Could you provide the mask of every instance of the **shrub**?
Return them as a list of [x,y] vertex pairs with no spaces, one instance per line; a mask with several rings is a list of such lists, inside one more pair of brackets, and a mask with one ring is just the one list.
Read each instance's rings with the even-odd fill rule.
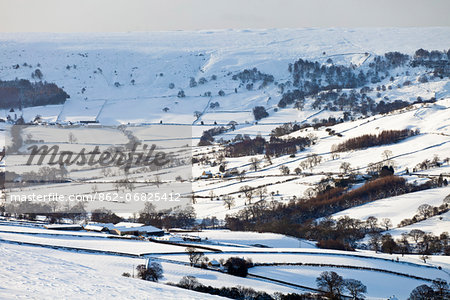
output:
[[148,267],[142,264],[136,267],[137,271],[138,278],[140,278],[144,280],[157,282],[157,281],[163,277],[163,270],[161,264],[157,262],[151,262]]
[[316,282],[319,289],[323,291],[326,295],[332,299],[337,298],[335,299],[340,299],[341,294],[344,287],[344,279],[339,275],[335,272],[331,271],[330,272],[326,271],[321,273],[319,277],[316,278]]
[[184,276],[177,285],[183,288],[192,290],[200,286],[201,285],[195,276]]
[[255,120],[260,120],[269,116],[269,115],[266,110],[263,106],[257,106],[253,108],[253,112]]
[[346,250],[354,250],[353,248],[348,245],[344,244],[345,243],[339,240],[321,240],[316,243],[317,247],[324,249]]
[[237,257],[230,257],[226,262],[224,265],[227,269],[228,273],[235,276],[246,277],[248,273],[248,269],[251,265],[249,262],[241,258]]
[[185,96],[185,94],[183,90],[180,90],[177,95],[178,98],[184,98]]

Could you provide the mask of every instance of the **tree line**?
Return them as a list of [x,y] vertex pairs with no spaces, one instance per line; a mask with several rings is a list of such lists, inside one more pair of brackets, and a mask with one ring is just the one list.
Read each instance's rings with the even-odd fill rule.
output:
[[16,80],[10,81],[0,81],[0,100],[0,108],[3,109],[19,108],[19,109],[27,107],[48,105],[63,104],[70,96],[63,90],[53,83],[49,83],[40,81],[33,83],[24,79]]
[[[251,206],[247,207],[235,214],[226,217],[226,226],[232,230],[274,232],[299,237],[317,240],[341,240],[340,245],[345,244],[344,248],[353,248],[352,241],[359,239],[364,232],[343,230],[339,226],[334,231],[332,226],[328,226],[324,231],[319,228],[310,229],[314,219],[328,216],[339,211],[376,200],[432,187],[432,183],[426,183],[420,186],[408,184],[403,178],[395,176],[386,176],[369,181],[360,187],[349,191],[343,187],[333,187],[328,184],[324,184],[319,191],[308,199],[294,199],[287,203],[281,203],[265,201],[260,201]],[[311,236],[313,231],[318,236]],[[350,225],[355,223],[349,222]]]
[[333,146],[331,150],[334,152],[341,152],[355,150],[363,149],[371,147],[391,144],[396,143],[409,137],[414,136],[419,134],[419,130],[404,129],[402,130],[385,130],[377,135],[371,134],[367,134],[357,137],[349,139],[342,143]]

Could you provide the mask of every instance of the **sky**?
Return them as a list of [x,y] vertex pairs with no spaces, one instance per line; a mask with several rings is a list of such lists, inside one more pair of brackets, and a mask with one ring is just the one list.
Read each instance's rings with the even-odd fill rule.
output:
[[450,26],[450,0],[274,0],[75,0],[0,0],[0,32],[115,32],[181,30],[265,28],[335,27],[405,27]]

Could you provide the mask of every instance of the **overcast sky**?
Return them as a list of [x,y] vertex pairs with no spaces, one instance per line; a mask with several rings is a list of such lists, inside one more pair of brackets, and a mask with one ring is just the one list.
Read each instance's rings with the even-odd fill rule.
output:
[[116,0],[0,0],[0,32],[84,32],[182,30],[242,28],[281,28],[312,27],[345,27],[450,26],[450,0],[286,0]]

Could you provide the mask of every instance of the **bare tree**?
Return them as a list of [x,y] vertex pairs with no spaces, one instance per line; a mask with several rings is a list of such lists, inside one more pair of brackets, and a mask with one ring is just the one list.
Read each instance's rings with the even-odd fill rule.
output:
[[350,171],[351,167],[350,163],[346,162],[342,162],[344,163],[341,163],[340,168],[342,171],[342,173],[346,174]]
[[366,220],[366,226],[369,228],[370,232],[376,232],[378,231],[378,227],[377,222],[378,224],[378,220],[377,218],[373,216],[369,216]]
[[185,250],[189,256],[190,266],[193,266],[198,264],[202,259],[204,255],[204,253],[196,250],[196,248],[192,247],[187,247]]
[[384,150],[381,155],[382,159],[384,160],[388,160],[393,156],[393,152],[390,150]]
[[240,182],[242,182],[245,177],[246,172],[247,171],[243,170],[239,173],[238,172],[238,177]]
[[367,293],[367,288],[361,281],[353,279],[345,279],[344,282],[345,288],[347,289],[354,300],[363,299],[364,297],[363,293]]
[[316,278],[316,281],[318,288],[326,293],[326,295],[332,299],[337,298],[335,299],[339,299],[342,293],[342,291],[344,287],[344,281],[342,277],[335,272],[331,271],[330,272],[326,271],[321,273],[319,277]]
[[141,215],[148,215],[148,216],[155,213],[156,211],[156,207],[153,203],[149,202],[145,202],[144,207],[140,212]]
[[231,196],[228,195],[223,197],[224,205],[230,210],[232,206],[236,205],[235,204],[234,198]]
[[282,175],[289,175],[290,171],[289,167],[288,167],[284,165],[283,165],[279,167],[279,169]]
[[316,194],[316,193],[315,189],[310,187],[311,188],[306,189],[304,193],[305,198],[309,199],[315,196]]
[[70,143],[72,144],[77,142],[77,138],[75,136],[72,132],[70,132],[68,137],[69,143]]
[[373,232],[369,234],[371,235],[370,236],[369,243],[371,249],[376,252],[378,251],[381,245],[381,234],[377,232]]
[[427,218],[432,216],[433,212],[433,207],[431,205],[427,204],[423,204],[418,207],[418,214],[422,216],[422,217],[426,219]]
[[261,201],[264,200],[267,195],[267,188],[265,187],[260,187],[255,190],[256,194],[256,196],[258,196]]
[[433,282],[432,286],[431,286],[437,295],[444,299],[444,296],[450,296],[449,283],[448,285],[447,281],[441,278],[436,278]]
[[392,223],[390,219],[388,218],[383,218],[381,221],[381,225],[384,226],[386,231],[390,230],[388,229],[392,227]]
[[156,282],[163,277],[163,270],[161,264],[157,262],[151,262],[146,266],[142,264],[137,266],[137,272],[138,277],[144,280],[152,281]]
[[410,231],[409,234],[416,244],[417,244],[419,239],[424,236],[425,232],[421,231],[423,230],[416,229],[414,229]]
[[248,204],[251,204],[251,200],[253,196],[253,190],[251,186],[245,185],[240,188],[239,191],[242,192],[247,199],[248,200]]
[[261,160],[255,157],[252,157],[250,160],[251,165],[255,172],[257,171],[261,162]]
[[187,275],[189,276],[185,276],[179,281],[178,285],[184,288],[192,290],[193,289],[201,285],[194,275],[193,276]]
[[425,284],[418,286],[411,292],[409,297],[408,299],[414,300],[436,299],[435,296],[435,294],[432,288]]

